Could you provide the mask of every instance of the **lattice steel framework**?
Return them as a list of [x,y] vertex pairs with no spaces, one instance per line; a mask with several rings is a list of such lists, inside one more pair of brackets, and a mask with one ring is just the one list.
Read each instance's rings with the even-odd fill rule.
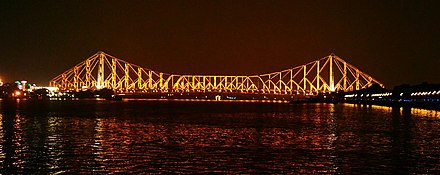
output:
[[297,67],[276,72],[258,75],[243,76],[187,75],[169,74],[149,69],[133,64],[127,62],[102,52],[98,52],[82,62],[52,79],[49,84],[64,91],[78,91],[82,89],[97,89],[108,88],[120,92],[229,92],[252,93],[291,94],[313,94],[340,91],[347,91],[356,90],[367,87],[375,83],[383,86],[381,83],[362,71],[333,54]]

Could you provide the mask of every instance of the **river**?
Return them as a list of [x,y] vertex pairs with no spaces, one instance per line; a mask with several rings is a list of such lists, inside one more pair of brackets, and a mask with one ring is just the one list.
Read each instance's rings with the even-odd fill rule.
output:
[[190,174],[194,173],[249,174],[434,174],[440,173],[440,113],[428,110],[345,104],[300,104],[237,102],[163,101],[133,100],[115,101],[83,100],[51,101],[10,101],[0,100],[0,174],[59,174],[63,173],[102,174],[126,173],[135,174]]

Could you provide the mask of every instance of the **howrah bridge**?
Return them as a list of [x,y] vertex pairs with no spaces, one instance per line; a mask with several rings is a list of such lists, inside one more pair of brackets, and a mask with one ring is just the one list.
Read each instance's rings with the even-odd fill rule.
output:
[[278,94],[300,94],[313,95],[321,93],[328,93],[340,91],[350,91],[357,90],[371,86],[373,84],[380,84],[383,88],[383,84],[371,76],[355,67],[334,54],[292,68],[270,73],[254,75],[189,75],[173,74],[157,71],[134,64],[115,57],[103,52],[98,52],[73,67],[58,75],[50,81],[50,86],[57,87],[62,91],[98,90],[105,88],[113,90],[119,93],[156,93],[179,92],[220,92]]

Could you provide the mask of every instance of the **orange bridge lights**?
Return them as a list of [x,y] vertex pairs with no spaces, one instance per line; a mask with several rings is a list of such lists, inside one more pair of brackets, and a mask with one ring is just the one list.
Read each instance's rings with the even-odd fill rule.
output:
[[331,55],[325,57],[293,68],[275,72],[258,75],[240,75],[234,76],[212,75],[186,75],[172,74],[156,71],[133,64],[117,58],[103,52],[99,52],[57,76],[50,81],[50,85],[65,91],[77,91],[87,89],[99,89],[106,88],[121,92],[228,92],[251,93],[292,94],[313,94],[340,91],[347,91],[356,90],[367,87],[375,83],[383,86],[380,82],[337,56]]

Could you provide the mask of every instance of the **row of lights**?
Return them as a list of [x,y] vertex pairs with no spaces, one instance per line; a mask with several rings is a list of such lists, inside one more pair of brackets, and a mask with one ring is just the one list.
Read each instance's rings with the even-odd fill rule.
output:
[[[158,90],[154,89],[150,92],[156,93],[157,92],[166,92],[164,93],[171,92],[213,92],[217,90],[217,89],[213,89],[210,88],[203,90],[198,89],[196,90],[173,90],[170,91],[165,89],[166,90]],[[238,90],[242,93],[246,92],[247,93],[252,92],[250,93],[260,92],[264,94],[267,93],[271,93],[272,91],[275,93],[279,92],[280,93],[289,94],[289,91],[287,90],[275,90],[277,89],[271,90],[267,90],[261,89],[263,90]],[[127,91],[121,90],[116,91],[120,93],[125,92],[129,92],[131,93],[138,92],[140,91],[131,90]],[[218,88],[218,92],[234,92],[234,90],[220,89],[219,90]],[[86,86],[82,86],[82,90],[84,91],[88,89],[88,87]],[[311,92],[309,93],[304,94],[306,95],[314,95],[317,93]],[[75,92],[76,90],[72,88],[67,91],[71,92]],[[149,91],[143,90],[139,92],[147,92]],[[300,94],[299,90],[295,93]]]
[[[387,97],[392,95],[392,93],[382,93],[378,94],[371,94],[371,97]],[[348,98],[358,97],[358,94],[349,94],[351,95],[346,95],[343,97]],[[370,94],[366,94],[365,96],[368,97],[370,97]],[[365,94],[361,94],[360,97],[364,97],[364,95]]]
[[382,93],[378,94],[372,94],[371,97],[387,97],[392,95],[392,93]]
[[[418,96],[435,95],[440,95],[440,89],[439,91],[423,92],[417,92],[411,93],[411,96]],[[381,93],[379,94],[372,94],[371,93],[371,97],[387,97],[392,95],[392,93]],[[351,98],[356,97],[359,95],[357,94],[352,94],[348,95],[343,96],[346,98]],[[361,94],[360,97],[363,97],[364,95],[365,94]],[[366,97],[369,97],[370,95],[370,94],[367,94]],[[400,93],[400,96],[403,96],[403,93]]]
[[58,93],[51,91],[49,91],[48,95],[47,93],[48,97],[61,97],[66,96],[75,97],[73,96],[75,95],[64,92],[58,92]]
[[411,93],[411,96],[419,96],[434,95],[440,95],[440,90],[438,91],[424,92],[419,92]]

